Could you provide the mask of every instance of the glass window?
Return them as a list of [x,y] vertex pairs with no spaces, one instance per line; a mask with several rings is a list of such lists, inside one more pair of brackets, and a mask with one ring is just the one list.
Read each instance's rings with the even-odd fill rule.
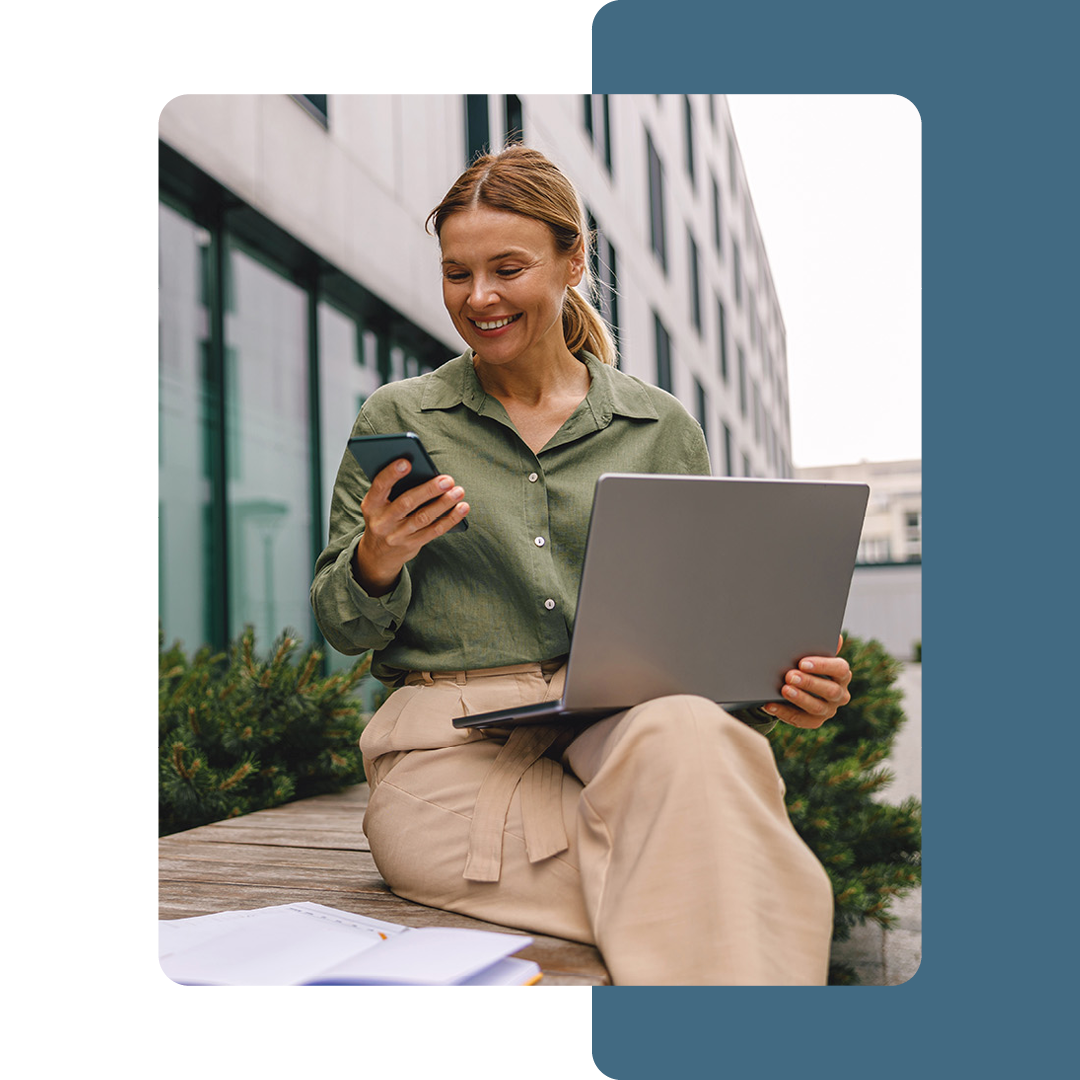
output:
[[671,340],[668,332],[658,315],[654,311],[655,344],[656,352],[656,385],[660,388],[672,393]]
[[583,95],[583,114],[584,124],[590,143],[602,151],[604,163],[609,174],[613,173],[612,147],[610,117],[610,96],[605,95]]
[[725,309],[722,301],[717,297],[718,329],[719,361],[721,377],[727,382],[729,377]]
[[509,144],[524,141],[523,111],[520,97],[516,95],[504,95],[505,128],[505,144]]
[[700,273],[698,249],[692,233],[688,228],[687,232],[689,268],[690,315],[692,322],[700,335],[702,331],[702,317],[700,287]]
[[745,356],[742,346],[738,344],[737,351],[740,412],[743,417],[747,417],[748,407],[748,399],[747,374]]
[[319,397],[320,401],[322,470],[322,506],[324,515],[328,516],[334,481],[355,419],[366,399],[380,384],[377,362],[377,338],[373,331],[363,329],[359,321],[323,300],[317,308],[319,351]]
[[248,623],[255,626],[257,639],[267,645],[287,626],[311,641],[315,630],[306,591],[295,586],[311,573],[313,537],[309,419],[307,293],[233,240],[227,247],[228,288],[225,321],[226,458],[229,541],[228,567],[230,636],[237,636]]
[[727,423],[722,423],[724,447],[724,474],[728,476],[734,476],[733,442],[731,429]]
[[684,135],[685,159],[686,170],[692,187],[696,184],[694,157],[694,138],[692,106],[688,95],[683,95]]
[[592,268],[594,279],[593,302],[611,328],[617,347],[619,342],[618,277],[616,250],[604,233],[598,227],[594,218],[589,214],[589,227],[593,231],[595,239],[592,258]]
[[695,392],[696,417],[701,427],[706,439],[706,444],[708,444],[708,423],[707,418],[708,414],[706,390],[696,376],[694,380]]
[[217,430],[207,368],[210,327],[208,261],[211,257],[211,234],[166,205],[161,205],[159,217],[159,568],[159,615],[168,643],[178,638],[191,653],[213,638],[211,593],[212,531],[210,431]]
[[711,176],[711,196],[713,233],[714,247],[719,257],[723,257],[722,232],[722,214],[720,190],[715,176]]
[[652,249],[658,257],[666,273],[666,243],[664,217],[663,171],[661,162],[647,130],[646,132],[650,221],[650,241]]
[[729,184],[733,205],[737,200],[738,191],[737,188],[737,178],[736,155],[735,145],[733,136],[729,133],[727,143],[728,151]]
[[488,151],[490,144],[489,104],[487,95],[465,95],[466,125],[466,163],[471,164],[474,159]]
[[732,238],[732,244],[733,280],[736,305],[741,307],[742,299],[742,276],[739,244]]
[[604,159],[608,173],[613,175],[613,162],[610,111],[610,95],[604,93],[601,97],[601,110],[603,121],[603,137]]

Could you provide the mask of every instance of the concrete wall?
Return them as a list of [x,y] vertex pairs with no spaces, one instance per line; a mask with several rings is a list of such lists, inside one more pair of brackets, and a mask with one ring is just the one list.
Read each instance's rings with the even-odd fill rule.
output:
[[911,660],[914,656],[914,644],[922,639],[921,610],[921,564],[908,564],[859,566],[855,568],[843,626],[856,636],[877,638],[893,656],[902,660]]

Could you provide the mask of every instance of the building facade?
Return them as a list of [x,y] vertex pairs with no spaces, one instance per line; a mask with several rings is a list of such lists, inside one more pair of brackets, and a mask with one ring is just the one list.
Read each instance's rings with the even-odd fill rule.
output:
[[167,640],[220,646],[251,623],[263,647],[287,626],[307,641],[320,640],[306,600],[314,558],[323,545],[333,480],[355,415],[368,394],[381,383],[433,369],[462,350],[442,303],[436,241],[423,230],[430,210],[478,151],[519,139],[551,156],[579,188],[595,237],[596,303],[614,329],[623,370],[675,393],[704,429],[717,475],[787,476],[792,474],[785,330],[726,101],[718,95],[554,95],[379,96],[183,96],[167,104],[160,119],[160,615]]
[[796,469],[797,478],[859,482],[869,484],[870,494],[857,559],[858,564],[921,563],[922,549],[921,479],[921,459],[885,462],[873,462]]
[[921,490],[921,460],[885,461],[796,469],[797,478],[868,483],[871,490],[843,624],[853,634],[879,640],[892,655],[907,662],[921,656],[922,538]]

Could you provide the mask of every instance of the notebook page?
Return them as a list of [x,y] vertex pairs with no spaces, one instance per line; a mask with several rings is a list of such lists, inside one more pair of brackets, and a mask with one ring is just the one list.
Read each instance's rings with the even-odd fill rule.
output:
[[312,904],[295,904],[261,909],[247,913],[225,913],[229,918],[204,917],[207,921],[190,929],[188,943],[182,940],[185,930],[163,922],[161,968],[174,981],[192,984],[231,985],[289,985],[303,982],[344,959],[381,944],[404,928]]

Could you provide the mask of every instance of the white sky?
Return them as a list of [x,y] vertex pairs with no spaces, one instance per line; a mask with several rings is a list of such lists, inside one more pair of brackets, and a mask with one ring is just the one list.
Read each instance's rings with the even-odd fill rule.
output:
[[731,114],[787,332],[793,460],[798,467],[921,457],[921,122],[915,107],[902,97],[883,95],[727,95]]

